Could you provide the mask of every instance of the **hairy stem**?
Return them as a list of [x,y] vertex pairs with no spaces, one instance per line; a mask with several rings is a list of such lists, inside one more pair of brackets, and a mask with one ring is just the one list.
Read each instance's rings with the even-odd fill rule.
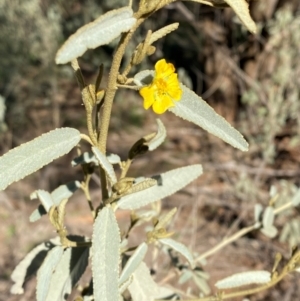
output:
[[132,36],[135,31],[144,20],[144,18],[140,18],[137,22],[135,26],[128,32],[123,35],[120,41],[117,49],[115,53],[109,75],[107,88],[105,94],[103,110],[101,116],[101,122],[99,131],[100,133],[98,144],[100,151],[105,154],[106,152],[106,147],[108,132],[109,125],[110,121],[112,106],[115,95],[117,88],[117,78],[119,71],[121,61],[125,52],[126,47],[128,44]]

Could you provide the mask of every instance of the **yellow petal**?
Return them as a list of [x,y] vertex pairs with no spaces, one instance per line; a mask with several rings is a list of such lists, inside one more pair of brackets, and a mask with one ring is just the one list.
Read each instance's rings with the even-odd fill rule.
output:
[[168,77],[167,81],[168,85],[178,85],[179,83],[177,75],[177,73],[173,73]]
[[176,87],[178,88],[168,89],[168,94],[173,100],[177,100],[177,101],[181,99],[182,97],[182,89],[181,91],[180,87]]
[[151,84],[150,86],[144,87],[139,90],[140,95],[143,97],[144,101],[144,107],[146,110],[150,108],[155,101],[154,94],[154,90]]
[[156,99],[156,100],[153,105],[153,111],[157,114],[163,114],[166,110],[174,105],[171,98],[167,95],[165,95]]
[[180,87],[180,86],[179,82],[177,78],[177,74],[175,73],[168,78],[167,85],[167,92],[170,96],[172,98],[175,100],[180,100],[182,95],[182,90]]
[[175,72],[175,68],[173,64],[169,63],[168,62],[167,64],[165,59],[160,59],[155,65],[156,74],[155,77],[161,78],[165,78],[169,76],[170,75]]

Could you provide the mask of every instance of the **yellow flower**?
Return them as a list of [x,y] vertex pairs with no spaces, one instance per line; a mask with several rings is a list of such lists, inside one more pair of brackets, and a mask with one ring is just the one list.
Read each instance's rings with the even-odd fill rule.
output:
[[165,112],[169,108],[175,105],[174,102],[180,100],[182,95],[182,91],[173,64],[165,62],[165,59],[160,59],[155,65],[155,75],[153,80],[151,84],[147,86],[140,89],[139,92],[144,100],[144,107],[146,110],[153,106],[153,111],[157,114],[161,114]]

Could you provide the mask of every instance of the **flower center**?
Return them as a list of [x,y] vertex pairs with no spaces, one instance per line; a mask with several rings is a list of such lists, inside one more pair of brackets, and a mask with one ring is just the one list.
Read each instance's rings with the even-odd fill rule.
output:
[[164,79],[160,78],[159,78],[155,80],[155,84],[157,89],[158,94],[163,95],[161,94],[166,94],[167,90],[167,83]]

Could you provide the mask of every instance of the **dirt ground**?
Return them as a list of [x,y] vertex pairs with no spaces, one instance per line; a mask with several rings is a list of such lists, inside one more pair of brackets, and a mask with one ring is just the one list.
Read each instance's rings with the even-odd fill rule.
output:
[[[272,184],[282,195],[283,201],[289,201],[296,186],[300,186],[300,134],[299,117],[300,111],[296,110],[295,115],[287,115],[279,129],[271,123],[287,110],[283,102],[277,114],[262,100],[261,104],[243,101],[243,96],[249,89],[258,90],[259,100],[272,94],[263,85],[278,85],[271,82],[271,76],[283,63],[279,50],[270,51],[271,32],[267,31],[266,21],[275,19],[276,12],[286,5],[285,1],[268,0],[267,10],[258,9],[259,1],[255,2],[251,7],[255,20],[261,24],[263,29],[257,37],[235,31],[237,26],[230,10],[212,12],[212,8],[201,6],[201,10],[192,10],[197,6],[177,5],[160,13],[158,23],[180,20],[183,28],[176,36],[178,47],[171,38],[158,45],[158,53],[148,62],[149,66],[159,58],[159,51],[179,68],[184,68],[196,91],[250,141],[250,149],[247,154],[237,150],[199,128],[168,113],[160,116],[167,129],[167,140],[160,148],[136,159],[128,176],[149,176],[175,168],[192,164],[202,164],[204,172],[201,177],[176,194],[162,201],[163,211],[171,210],[175,205],[178,210],[171,226],[177,240],[183,242],[195,252],[202,254],[238,231],[254,223],[254,207],[257,202],[267,207],[270,199],[269,191]],[[84,111],[75,79],[68,67],[41,70],[37,65],[22,68],[22,73],[11,80],[9,89],[0,85],[1,93],[7,98],[6,131],[0,132],[0,154],[16,146],[56,127],[71,126],[86,132]],[[35,223],[29,223],[29,216],[39,202],[30,200],[29,195],[36,189],[52,190],[63,183],[73,180],[82,180],[81,168],[70,168],[70,162],[76,154],[74,150],[69,154],[23,180],[13,184],[0,194],[0,301],[24,301],[35,300],[35,278],[28,279],[24,294],[15,296],[10,293],[11,281],[10,276],[14,268],[25,255],[36,245],[55,236],[54,230],[46,217]],[[275,223],[280,233],[274,238],[268,238],[259,231],[253,231],[208,257],[201,267],[210,275],[208,282],[212,290],[216,281],[234,273],[251,270],[272,270],[275,256],[279,251],[286,260],[290,255],[290,247],[287,241],[280,241],[280,235],[286,223],[299,217],[299,208],[278,216]],[[142,108],[141,98],[135,92],[119,92],[114,109],[107,151],[118,154],[123,160],[136,140],[154,131],[156,127],[155,114]],[[91,237],[92,231],[92,216],[82,193],[77,191],[67,204],[66,226],[69,233]],[[294,273],[288,276],[275,287],[245,299],[239,298],[234,300],[269,301],[297,301],[300,297],[300,273]],[[97,63],[88,63],[88,57],[80,61],[84,75],[90,83],[96,79]],[[117,216],[121,229],[125,231],[129,220],[129,212],[119,211]],[[101,196],[96,178],[91,189],[92,200],[97,204]],[[298,1],[290,1],[292,15],[300,19]],[[298,108],[288,97],[292,87],[284,85],[285,102]],[[134,235],[133,240],[138,242],[144,239],[145,229],[141,228]],[[300,62],[292,64],[295,72],[290,82],[300,80],[294,77],[300,70]],[[261,108],[274,113],[260,116]],[[105,55],[111,57],[110,49],[106,49]],[[196,295],[200,292],[194,288],[192,293]],[[163,261],[166,271],[169,262]],[[269,124],[271,129],[264,129],[265,124]],[[295,244],[300,244],[300,239],[295,238]],[[195,35],[196,30],[201,32],[200,36]],[[289,35],[284,32],[285,42]],[[263,86],[257,89],[256,82]],[[300,102],[298,89],[298,97],[295,104]],[[162,273],[160,282],[167,273]],[[169,282],[176,284],[175,278]],[[295,49],[291,41],[290,48]],[[181,37],[186,33],[186,40]],[[46,78],[50,71],[51,78]]]

